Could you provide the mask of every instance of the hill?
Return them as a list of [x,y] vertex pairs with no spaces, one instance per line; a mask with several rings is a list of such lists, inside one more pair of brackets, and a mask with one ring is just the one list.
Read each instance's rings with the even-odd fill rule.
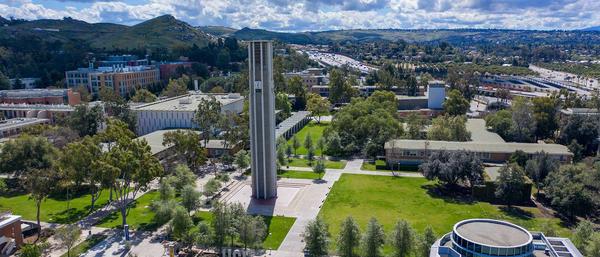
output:
[[9,21],[1,16],[0,17],[0,25],[7,24],[8,24]]
[[592,26],[594,27],[590,27],[582,29],[582,31],[600,31],[600,26]]
[[237,31],[238,30],[233,28],[222,26],[198,26],[197,29],[204,32],[205,33],[216,36],[221,37],[226,37],[231,35]]
[[291,33],[277,32],[260,29],[251,29],[246,27],[240,30],[239,30],[232,34],[232,35],[238,39],[245,40],[277,40],[288,43],[299,44],[306,44],[318,42],[311,34],[307,33]]
[[190,46],[194,44],[201,46],[207,45],[210,40],[210,36],[186,23],[178,20],[170,15],[164,15],[138,24],[133,26],[129,26],[109,23],[90,23],[69,18],[65,18],[61,20],[43,19],[23,22],[13,25],[0,27],[0,39],[8,37],[14,39],[25,38],[33,36],[48,41],[60,41],[65,42],[73,40],[79,40],[89,43],[93,48],[104,49],[117,49],[171,48],[178,45],[183,45]]

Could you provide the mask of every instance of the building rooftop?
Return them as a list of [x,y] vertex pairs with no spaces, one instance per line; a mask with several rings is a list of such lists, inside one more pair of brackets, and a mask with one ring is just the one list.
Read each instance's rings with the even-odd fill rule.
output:
[[528,244],[533,241],[532,235],[525,229],[516,225],[506,222],[496,220],[482,219],[470,219],[472,220],[467,220],[457,223],[454,227],[454,231],[464,239],[483,245],[501,247],[516,247]]
[[0,121],[0,131],[8,131],[17,128],[32,125],[46,123],[50,121],[48,119],[28,118],[11,118],[13,119],[1,120]]
[[447,150],[452,151],[463,150],[475,152],[508,153],[512,153],[517,150],[521,150],[527,153],[533,154],[537,152],[543,151],[549,154],[560,155],[573,155],[566,146],[558,144],[519,143],[507,142],[479,142],[469,141],[465,142],[451,141],[412,140],[397,139],[399,140],[392,140],[385,143],[385,149],[397,148],[419,150],[427,149],[432,150]]
[[61,97],[65,95],[68,89],[20,89],[18,90],[4,90],[0,91],[0,97],[22,98],[37,97],[42,97],[57,96]]
[[13,215],[9,212],[5,212],[0,214],[0,229],[1,229],[5,227],[21,220],[21,216],[15,215]]
[[194,93],[186,95],[170,98],[154,102],[137,106],[132,108],[133,110],[142,111],[194,111],[197,109],[198,105],[202,99],[209,99],[212,95],[220,102],[222,106],[230,104],[239,101],[243,101],[244,98],[238,94],[198,94]]
[[301,121],[307,117],[310,113],[311,112],[305,111],[299,111],[297,112],[296,112],[291,116],[277,125],[275,133],[277,138],[282,135],[284,134],[293,127],[295,126]]
[[[169,132],[180,131],[192,131],[196,133],[200,133],[199,131],[183,129],[168,129],[166,130],[158,130],[148,134],[139,137],[136,139],[145,139],[150,147],[153,155],[157,154],[172,147],[171,145],[163,145],[163,141],[165,133]],[[224,149],[224,140],[209,140],[206,146],[202,140],[200,143],[203,147],[211,149]],[[229,149],[233,148],[233,146],[228,146]]]
[[502,143],[506,142],[498,134],[488,131],[486,127],[485,120],[481,119],[468,119],[466,124],[466,128],[471,134],[471,140],[477,142],[485,142]]
[[58,104],[60,105],[55,105],[33,104],[7,104],[3,103],[5,104],[0,104],[0,110],[39,110],[60,111],[74,111],[74,107],[68,105]]

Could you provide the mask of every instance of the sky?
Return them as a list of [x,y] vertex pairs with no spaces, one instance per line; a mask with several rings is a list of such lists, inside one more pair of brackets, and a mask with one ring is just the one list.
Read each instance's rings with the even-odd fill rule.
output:
[[131,25],[165,14],[170,14],[194,26],[217,25],[238,28],[249,27],[280,31],[311,31],[349,29],[393,29],[482,28],[563,30],[600,26],[600,0],[595,0],[0,0],[0,16],[28,19],[52,18],[57,19],[68,17],[93,23],[100,22],[107,22]]

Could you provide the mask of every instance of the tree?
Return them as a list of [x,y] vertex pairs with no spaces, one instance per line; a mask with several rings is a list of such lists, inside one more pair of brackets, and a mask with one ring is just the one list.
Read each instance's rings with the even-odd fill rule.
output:
[[525,167],[526,174],[536,183],[537,191],[538,196],[540,191],[544,186],[544,183],[547,176],[552,172],[557,170],[559,165],[557,161],[551,158],[551,156],[546,153],[542,151],[537,153],[535,158],[527,161]]
[[584,150],[585,150],[582,145],[577,142],[576,140],[572,140],[570,144],[567,146],[569,150],[569,151],[573,153],[573,162],[578,162],[583,158]]
[[181,78],[177,79],[170,79],[168,84],[161,94],[162,95],[170,98],[182,95],[184,95],[188,94],[188,84],[191,83],[191,79],[188,76],[184,75]]
[[218,125],[221,118],[221,104],[214,96],[210,96],[208,99],[204,98],[199,102],[197,109],[194,116],[194,121],[198,126],[199,129],[202,133],[202,137],[204,141],[204,145],[207,145],[211,135]]
[[90,136],[95,135],[100,124],[102,123],[103,115],[102,107],[99,105],[90,108],[86,105],[79,105],[75,107],[75,111],[70,115],[67,122],[70,128],[78,132],[80,137],[86,136]]
[[80,228],[75,224],[67,224],[67,225],[60,227],[56,230],[55,237],[59,243],[67,248],[67,257],[71,257],[71,250],[72,248],[80,238],[81,232]]
[[456,89],[452,89],[448,94],[448,98],[443,104],[444,109],[445,113],[451,116],[458,116],[466,114],[470,107],[469,101],[463,97],[462,93]]
[[219,189],[221,185],[221,184],[217,179],[213,178],[209,180],[208,180],[206,184],[203,187],[203,192],[202,192],[204,196],[209,197],[213,196]]
[[409,114],[409,115],[406,120],[408,131],[407,131],[405,136],[410,139],[422,139],[422,132],[425,128],[425,121],[418,115],[414,113]]
[[47,169],[53,167],[54,161],[58,158],[59,152],[46,138],[30,136],[25,134],[8,141],[2,146],[2,151],[0,151],[0,173],[14,174],[14,176],[18,177],[24,173],[32,169]]
[[292,145],[294,149],[294,155],[297,156],[297,150],[300,146],[300,143],[296,135],[295,134],[292,138]]
[[60,165],[67,178],[73,181],[78,185],[84,184],[88,186],[91,202],[89,213],[93,211],[96,202],[100,196],[103,188],[108,185],[108,178],[107,174],[103,168],[102,158],[103,154],[102,149],[97,140],[88,136],[87,136],[80,141],[77,141],[70,143],[64,147],[60,160]]
[[287,164],[287,160],[285,154],[285,149],[287,145],[284,140],[284,143],[282,144],[278,144],[276,149],[276,153],[277,161],[280,166],[284,166]]
[[337,250],[339,255],[343,257],[352,257],[356,255],[354,253],[360,241],[360,233],[358,225],[354,219],[350,216],[349,216],[341,223],[340,230],[337,240]]
[[306,96],[306,88],[300,76],[292,76],[292,77],[288,79],[287,83],[288,87],[288,93],[293,94],[295,98],[295,101],[293,105],[293,109],[296,110],[305,110],[307,101]]
[[529,159],[529,158],[528,154],[521,150],[516,150],[509,158],[509,162],[511,163],[515,163],[522,167],[525,167],[527,162]]
[[281,111],[286,118],[290,116],[291,114],[292,108],[292,104],[290,103],[288,95],[282,92],[280,92],[276,94],[275,103],[275,107],[276,109]]
[[314,162],[315,156],[315,150],[313,146],[310,146],[307,150],[307,155],[306,157],[309,162],[309,165],[312,165],[313,160]]
[[150,103],[155,101],[159,98],[156,98],[158,97],[148,90],[144,88],[137,90],[131,99],[131,101],[135,102],[146,103]]
[[586,173],[590,171],[586,171],[584,167],[577,165],[564,165],[558,170],[550,173],[546,179],[545,184],[545,192],[552,206],[568,218],[572,219],[577,215],[585,216],[591,213],[595,206],[593,199],[593,195],[585,185],[583,181],[587,181]]
[[289,163],[290,159],[291,161],[291,156],[293,152],[292,151],[292,146],[290,144],[286,144],[286,155]]
[[560,134],[559,139],[562,144],[566,145],[570,143],[574,140],[583,147],[583,155],[591,155],[596,153],[597,149],[597,144],[596,140],[588,140],[591,138],[598,138],[598,130],[599,124],[594,118],[590,116],[578,115],[572,115],[564,122],[560,129]]
[[590,242],[594,234],[594,225],[591,221],[587,220],[583,220],[577,224],[574,234],[573,242],[577,248],[581,250],[585,254],[586,249]]
[[311,256],[326,256],[330,239],[329,240],[329,236],[328,226],[321,218],[317,217],[316,219],[309,222],[306,227],[303,236],[306,243],[304,250]]
[[126,219],[130,205],[129,204],[139,192],[147,190],[152,180],[161,175],[163,171],[159,161],[152,155],[149,144],[144,140],[119,140],[117,145],[113,147],[105,154],[104,162],[106,163],[105,168],[110,173],[111,183],[117,198],[116,207],[121,211],[123,227],[127,224]]
[[44,243],[40,244],[24,244],[19,251],[17,255],[17,256],[22,257],[41,257],[45,249],[48,248],[48,243]]
[[516,97],[512,102],[512,108],[511,106],[512,116],[512,125],[510,131],[513,139],[518,142],[529,142],[533,141],[533,137],[535,132],[536,125],[533,113],[531,104],[526,98],[520,97]]
[[312,147],[313,147],[313,143],[311,134],[310,133],[309,131],[305,136],[304,143],[304,145],[303,145],[307,150]]
[[266,235],[267,228],[263,218],[260,216],[253,216],[245,214],[240,217],[239,228],[239,236],[240,240],[244,246],[245,251],[249,246],[258,246]]
[[430,255],[430,251],[431,247],[435,242],[437,239],[433,230],[430,225],[425,228],[423,235],[420,239],[420,242],[418,246],[419,248],[418,252],[415,257],[429,257]]
[[331,105],[331,103],[326,99],[316,94],[309,94],[307,104],[307,111],[309,111],[313,117],[317,117],[317,123],[320,123],[321,119],[321,116],[324,116],[329,114],[329,109]]
[[486,126],[491,128],[492,131],[500,135],[503,139],[508,140],[512,139],[511,129],[513,125],[512,112],[508,110],[501,110],[495,113],[489,114],[485,117]]
[[206,149],[200,144],[201,136],[197,133],[193,131],[189,130],[186,131],[179,130],[175,131],[166,132],[164,135],[162,144],[165,146],[171,145],[174,152],[177,157],[182,160],[194,170],[206,162],[207,154]]
[[399,257],[404,257],[409,256],[413,248],[414,240],[414,233],[410,225],[404,220],[399,220],[394,227],[393,231],[389,237],[391,242],[391,244],[394,248],[394,255],[392,256]]
[[532,102],[533,116],[536,124],[535,133],[536,137],[541,138],[547,138],[553,136],[559,125],[557,117],[559,103],[558,98],[542,97],[536,97],[531,100]]
[[200,202],[201,193],[197,191],[196,191],[194,187],[190,185],[186,185],[181,192],[181,204],[185,207],[188,212],[189,213],[195,210],[199,207],[200,207],[201,201]]
[[367,223],[367,228],[361,239],[362,256],[367,257],[377,257],[382,256],[381,251],[382,246],[385,242],[385,235],[382,227],[375,218],[371,218],[368,224]]
[[321,159],[322,158],[323,158],[325,150],[325,143],[326,145],[325,139],[324,137],[320,137],[317,141],[317,148],[320,152]]
[[214,205],[211,211],[213,218],[211,224],[214,234],[213,233],[214,238],[213,241],[215,246],[220,250],[224,246],[227,235],[227,230],[230,225],[230,216],[227,209],[227,205],[219,202],[214,204]]
[[317,162],[313,167],[313,172],[320,174],[324,173],[326,171],[324,162],[323,158],[319,158],[317,161]]
[[499,171],[499,175],[497,179],[497,185],[495,195],[510,207],[514,204],[523,199],[523,189],[525,185],[525,174],[522,168],[515,164],[511,164],[501,168]]
[[180,164],[175,167],[174,172],[167,178],[170,183],[178,193],[181,193],[186,186],[190,186],[194,187],[196,184],[196,175],[185,165]]
[[586,252],[587,256],[600,256],[600,233],[595,233],[588,244],[585,249],[585,254]]
[[466,116],[450,116],[444,115],[433,119],[431,126],[427,133],[427,137],[429,140],[444,141],[469,141],[471,137],[471,133],[467,130],[466,125],[467,120]]
[[172,231],[174,238],[178,239],[182,239],[186,233],[186,231],[190,230],[193,226],[193,222],[190,216],[188,211],[183,207],[181,206],[177,206],[174,211],[173,218],[171,222]]
[[245,150],[240,150],[235,156],[235,163],[239,169],[240,169],[243,171],[248,167],[250,162],[250,158],[248,154]]
[[51,192],[55,189],[58,178],[58,173],[54,167],[50,167],[46,168],[33,168],[27,171],[27,172],[22,179],[22,182],[29,193],[29,198],[35,202],[36,210],[36,217],[37,225],[40,226],[40,215],[41,205],[44,200],[49,196]]
[[473,153],[464,151],[455,151],[451,152],[441,151],[437,151],[430,154],[428,160],[419,166],[419,169],[428,180],[437,180],[449,187],[454,187],[461,183],[465,184],[468,182],[469,186],[473,187],[483,181],[483,163]]
[[0,73],[0,90],[7,90],[11,89],[11,84],[9,78],[5,76],[1,71]]

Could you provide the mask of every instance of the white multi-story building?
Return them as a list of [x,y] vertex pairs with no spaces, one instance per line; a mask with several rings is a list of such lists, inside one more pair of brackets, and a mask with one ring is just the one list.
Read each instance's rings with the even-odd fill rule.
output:
[[137,120],[137,129],[136,133],[139,135],[144,135],[158,130],[171,129],[188,129],[197,128],[197,124],[194,123],[193,119],[199,103],[203,99],[207,99],[212,96],[216,98],[221,104],[221,109],[223,113],[229,112],[236,113],[242,113],[244,98],[238,94],[189,94],[187,95],[166,99],[155,102],[132,107],[132,111],[135,113]]

